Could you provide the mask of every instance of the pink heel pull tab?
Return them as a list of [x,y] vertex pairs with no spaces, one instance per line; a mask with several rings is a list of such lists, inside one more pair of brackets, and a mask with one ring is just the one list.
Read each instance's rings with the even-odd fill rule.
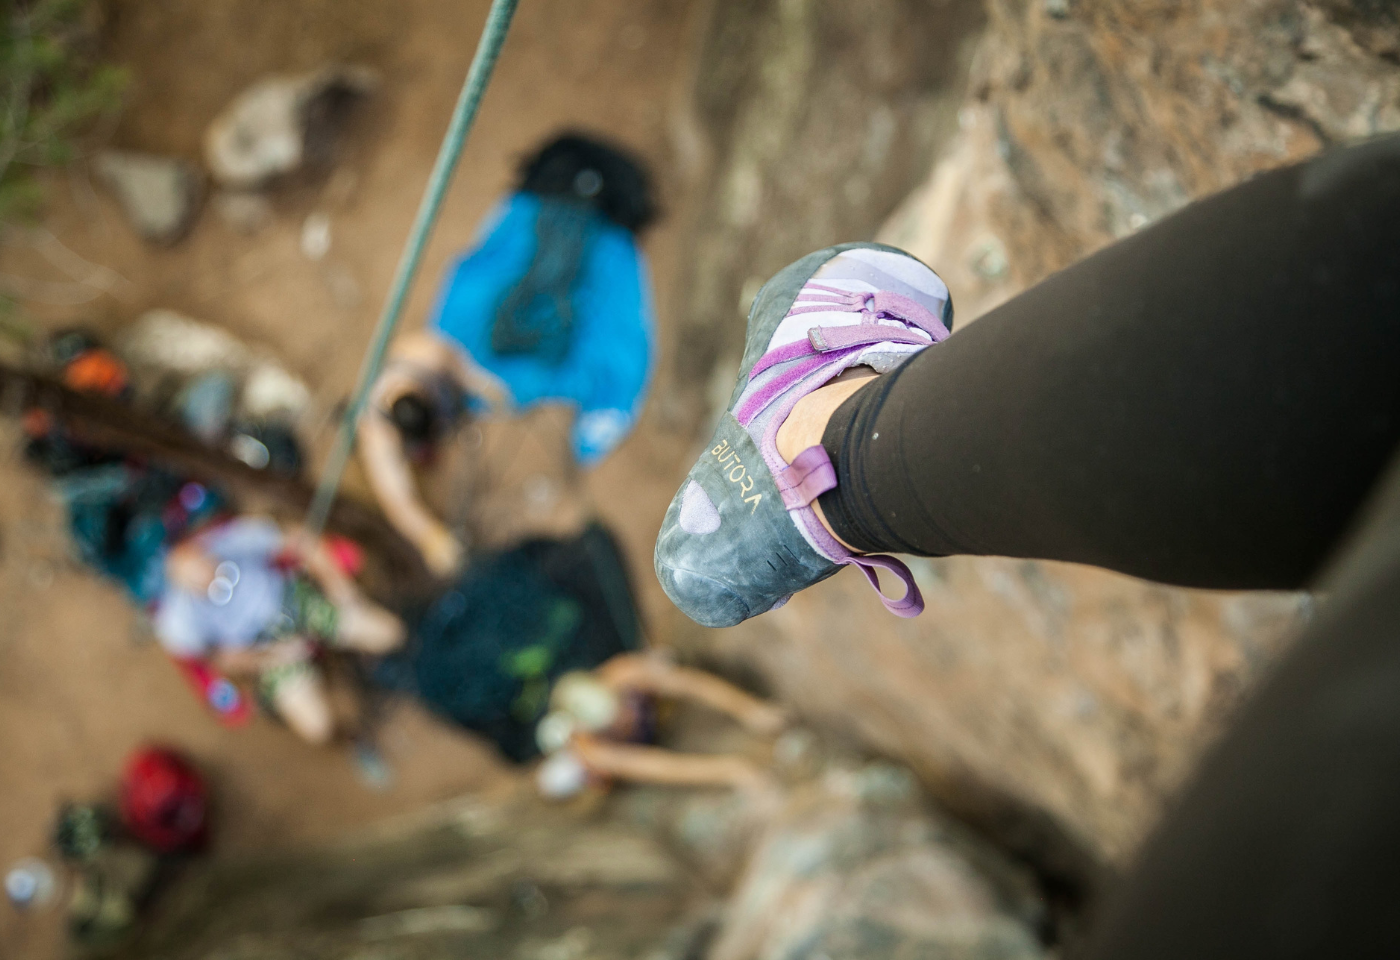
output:
[[775,475],[775,479],[786,508],[791,510],[809,506],[818,496],[836,487],[837,481],[834,468],[825,449],[818,444],[803,450],[785,469]]
[[[853,556],[849,562],[858,565],[877,593],[885,607],[894,615],[904,618],[916,617],[923,612],[925,605],[922,595],[909,568],[901,561],[893,557],[885,555],[869,555],[865,556]],[[905,584],[906,591],[903,597],[897,600],[890,598],[882,591],[875,568],[881,568],[891,573]]]

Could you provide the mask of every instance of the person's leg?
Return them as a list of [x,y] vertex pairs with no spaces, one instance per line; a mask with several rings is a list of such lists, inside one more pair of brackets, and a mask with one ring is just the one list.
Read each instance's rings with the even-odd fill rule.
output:
[[399,647],[405,638],[406,631],[402,620],[387,610],[355,593],[353,598],[333,603],[310,577],[300,576],[290,579],[283,607],[291,621],[291,629],[297,633],[317,638],[336,647],[376,655],[385,654]]
[[1087,960],[1251,960],[1267,958],[1400,957],[1400,927],[1394,914],[1400,901],[1400,619],[1400,462],[1398,458],[1381,486],[1380,508],[1323,583],[1329,594],[1318,617],[1269,680],[1248,703],[1176,803],[1105,911],[1087,952]]
[[[1081,561],[1167,582],[1208,587],[1297,587],[1307,582],[1332,549],[1400,438],[1400,137],[1392,137],[1264,175],[1200,202],[1052,277],[859,391],[836,410],[809,418],[836,468],[839,485],[818,500],[832,533],[861,552],[1005,555]],[[794,419],[842,388],[838,383],[806,396]],[[794,450],[816,441],[814,436],[789,441]]]
[[777,734],[789,720],[787,713],[776,704],[759,699],[719,677],[705,671],[679,666],[667,657],[654,653],[620,653],[596,668],[595,675],[607,687],[619,693],[626,691],[641,692],[656,697],[694,701],[728,716],[759,736],[769,736]]
[[402,646],[406,633],[403,622],[389,611],[367,600],[341,604],[336,607],[336,625],[334,637],[337,646],[373,655],[384,655]]
[[261,679],[265,694],[276,712],[298,736],[309,743],[320,746],[329,743],[334,734],[334,718],[324,681],[319,671],[310,663],[301,662],[271,668]]

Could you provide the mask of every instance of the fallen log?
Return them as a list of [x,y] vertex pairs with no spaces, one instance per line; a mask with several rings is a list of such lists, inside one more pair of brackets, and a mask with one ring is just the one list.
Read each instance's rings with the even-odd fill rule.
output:
[[[303,514],[315,493],[311,485],[300,477],[251,467],[222,450],[205,444],[176,424],[107,397],[77,392],[49,377],[0,363],[0,414],[18,416],[30,410],[43,410],[75,438],[86,445],[157,463],[201,483],[224,490],[244,504],[289,514]],[[395,597],[423,595],[434,583],[417,552],[377,511],[351,498],[339,496],[330,513],[326,529],[358,542],[370,556],[385,590]]]

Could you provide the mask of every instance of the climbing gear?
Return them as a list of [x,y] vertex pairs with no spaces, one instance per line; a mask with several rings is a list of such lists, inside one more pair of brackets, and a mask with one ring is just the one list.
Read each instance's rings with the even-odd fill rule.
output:
[[635,235],[653,218],[655,211],[648,174],[640,161],[616,147],[582,135],[568,133],[549,142],[522,165],[520,190],[538,199],[540,205],[534,224],[535,241],[533,254],[524,273],[495,310],[490,341],[491,351],[500,356],[530,355],[551,366],[558,366],[568,356],[575,320],[575,288],[586,261],[596,256],[594,241],[603,222],[610,221]]
[[410,619],[411,642],[376,665],[373,676],[383,686],[413,694],[435,712],[492,740],[507,758],[521,762],[537,756],[536,725],[549,708],[550,692],[557,678],[571,671],[590,670],[617,654],[641,648],[641,630],[622,558],[614,540],[602,527],[590,526],[578,537],[569,541],[533,540],[505,552],[477,556],[455,585]]
[[486,23],[446,133],[381,314],[359,373],[356,386],[346,410],[320,483],[307,514],[305,528],[313,539],[323,531],[353,446],[357,426],[367,403],[370,390],[383,364],[389,341],[400,319],[411,281],[416,273],[430,233],[440,213],[441,204],[490,79],[519,0],[492,0]]
[[138,604],[146,605],[157,599],[164,585],[164,559],[168,546],[217,517],[226,507],[226,500],[213,490],[158,469],[123,463],[76,468],[54,478],[52,488],[67,509],[69,528],[79,559],[123,587]]
[[653,311],[645,261],[633,234],[579,200],[521,192],[506,197],[491,216],[479,242],[448,270],[430,329],[468,354],[480,371],[494,379],[514,409],[523,410],[542,403],[566,403],[577,410],[570,440],[578,464],[589,466],[610,452],[630,431],[649,379],[653,353]]
[[122,823],[132,836],[158,853],[168,854],[196,849],[206,841],[208,832],[208,789],[202,776],[182,755],[168,748],[148,747],[139,750],[129,758],[123,772],[120,790],[120,807]]
[[587,787],[590,781],[590,775],[587,768],[577,754],[567,749],[562,749],[549,755],[536,771],[537,787],[545,798],[552,800],[566,800],[578,795]]
[[[922,611],[923,600],[906,565],[892,557],[853,555],[824,528],[810,504],[838,483],[828,456],[820,445],[810,447],[789,464],[777,453],[776,434],[798,401],[853,366],[866,365],[884,374],[948,335],[952,312],[948,289],[932,270],[902,251],[877,244],[854,242],[806,256],[777,274],[761,289],[751,309],[741,373],[727,411],[668,511],[655,550],[655,570],[670,599],[686,614],[704,626],[730,626],[781,605],[794,593],[834,574],[842,564],[859,565],[891,613],[909,618]],[[893,600],[880,592],[877,570],[889,571],[907,587],[903,598]]]
[[587,246],[590,222],[595,215],[584,205],[566,200],[547,198],[541,200],[535,223],[535,251],[523,276],[506,294],[495,314],[490,336],[491,351],[499,356],[534,356],[548,366],[559,366],[567,357],[572,343],[575,323],[573,294]]
[[518,190],[543,198],[560,198],[588,204],[614,223],[635,234],[646,228],[657,214],[650,176],[642,162],[626,150],[590,135],[567,133],[552,140],[521,164]]
[[536,726],[536,743],[540,751],[547,755],[557,752],[567,746],[576,731],[578,721],[564,710],[553,710],[542,718]]
[[612,726],[622,711],[621,699],[618,694],[600,681],[593,673],[586,671],[574,671],[562,676],[557,680],[551,693],[550,702],[554,709],[565,713],[574,719],[579,729],[589,732],[600,732]]

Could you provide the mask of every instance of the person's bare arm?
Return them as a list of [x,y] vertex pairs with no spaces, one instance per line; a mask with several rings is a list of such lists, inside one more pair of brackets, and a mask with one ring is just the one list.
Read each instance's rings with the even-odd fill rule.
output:
[[709,755],[683,754],[659,748],[632,744],[621,744],[588,736],[577,736],[573,745],[584,765],[593,773],[626,782],[685,786],[718,786],[740,788],[760,787],[768,780],[759,768],[744,758],[730,755]]
[[456,383],[467,395],[483,403],[494,414],[510,408],[511,398],[503,382],[493,374],[480,367],[465,351],[457,348],[438,337],[432,337]]
[[269,668],[302,661],[308,659],[310,655],[308,644],[299,637],[290,637],[276,642],[248,648],[219,650],[210,655],[209,661],[213,667],[223,673],[233,676],[251,676]]
[[[372,489],[391,524],[418,548],[430,570],[441,577],[449,575],[460,566],[463,550],[451,531],[422,503],[398,430],[383,414],[397,399],[415,387],[414,381],[391,363],[373,387],[369,405],[359,423],[359,451]],[[392,348],[391,357],[433,372],[446,374],[461,382],[461,362],[452,347],[433,335],[420,332],[402,337]]]
[[756,698],[718,677],[703,671],[678,666],[662,656],[654,654],[622,654],[612,658],[597,669],[597,676],[606,685],[615,690],[629,689],[658,696],[692,700],[730,716],[751,731],[760,735],[770,735],[780,731],[787,721],[787,714],[779,707]]
[[383,654],[399,647],[407,635],[404,624],[397,616],[367,598],[354,581],[342,570],[323,539],[311,540],[306,530],[298,526],[291,530],[287,539],[288,548],[296,557],[309,577],[317,584],[326,597],[337,609],[336,641],[349,648],[368,653]]
[[339,607],[361,601],[361,593],[357,585],[341,568],[321,538],[311,539],[304,528],[299,525],[289,529],[286,541],[287,548],[297,559],[307,574],[317,585],[326,598]]

